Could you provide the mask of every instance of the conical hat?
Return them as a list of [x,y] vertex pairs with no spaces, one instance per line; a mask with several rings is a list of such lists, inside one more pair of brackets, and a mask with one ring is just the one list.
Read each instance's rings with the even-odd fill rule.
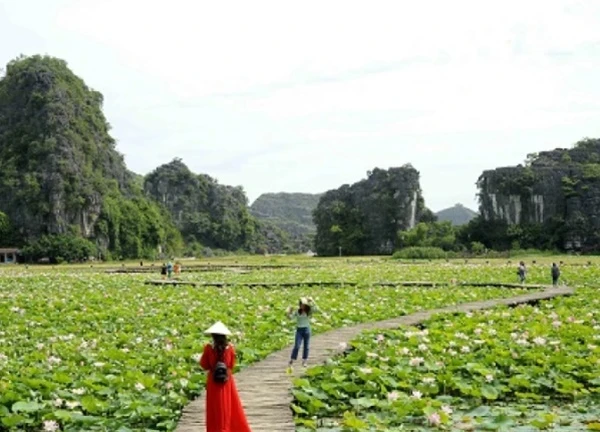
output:
[[209,334],[231,335],[230,331],[223,323],[219,321],[212,326],[207,330],[204,333]]
[[302,297],[301,299],[300,297],[300,303],[304,305],[309,305],[308,299],[306,297]]

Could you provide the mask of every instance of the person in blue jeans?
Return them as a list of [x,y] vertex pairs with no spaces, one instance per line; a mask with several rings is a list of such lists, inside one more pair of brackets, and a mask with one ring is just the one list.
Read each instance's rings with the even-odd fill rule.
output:
[[291,358],[289,362],[289,367],[292,368],[293,362],[297,359],[300,347],[303,343],[302,363],[303,367],[306,367],[309,353],[309,348],[311,331],[310,326],[310,319],[313,313],[317,311],[317,307],[313,299],[302,297],[299,302],[299,307],[295,311],[291,306],[288,310],[288,318],[296,321],[295,343],[291,354]]

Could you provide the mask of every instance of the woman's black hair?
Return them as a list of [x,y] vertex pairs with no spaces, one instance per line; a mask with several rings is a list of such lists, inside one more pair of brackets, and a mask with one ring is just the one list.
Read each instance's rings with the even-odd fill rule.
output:
[[221,361],[223,358],[224,352],[226,348],[228,343],[227,338],[225,335],[217,334],[212,334],[213,339],[214,347],[217,353],[217,358]]
[[[308,304],[304,304],[304,305],[306,308],[306,315],[309,316],[311,315],[311,306]],[[298,314],[300,314],[303,312],[302,307],[303,305],[301,301],[299,303]]]

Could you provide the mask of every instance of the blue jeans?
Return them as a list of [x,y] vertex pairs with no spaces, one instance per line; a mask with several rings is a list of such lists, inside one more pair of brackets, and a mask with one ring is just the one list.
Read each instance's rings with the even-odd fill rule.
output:
[[302,356],[303,360],[307,360],[309,353],[310,332],[310,328],[306,327],[307,328],[297,328],[295,336],[295,341],[291,356],[291,360],[297,360],[299,349],[303,341],[303,354]]

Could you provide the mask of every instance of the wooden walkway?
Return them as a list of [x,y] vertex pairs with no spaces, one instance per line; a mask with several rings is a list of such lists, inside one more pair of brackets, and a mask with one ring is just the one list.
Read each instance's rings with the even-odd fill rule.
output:
[[[184,263],[181,270],[182,273],[193,272],[237,271],[267,270],[288,269],[313,268],[318,266],[314,264],[309,265],[305,264],[301,265],[273,264],[258,264],[254,265],[250,264],[198,264],[186,265]],[[105,273],[117,274],[140,273],[160,273],[161,265],[153,264],[142,266],[126,266],[124,264],[119,268],[113,268],[103,269]]]
[[[253,432],[294,432],[295,428],[291,409],[292,397],[291,392],[292,380],[285,372],[292,348],[287,348],[270,355],[263,360],[247,367],[235,375],[236,383]],[[341,351],[340,342],[349,342],[363,331],[373,329],[390,329],[405,325],[415,325],[428,319],[436,314],[446,312],[465,312],[490,308],[500,305],[514,306],[519,304],[532,303],[551,298],[573,294],[573,289],[564,286],[558,288],[546,287],[545,290],[504,299],[496,299],[467,303],[449,307],[419,312],[397,318],[382,321],[366,323],[331,331],[311,337],[311,350],[309,362],[313,365],[322,363]],[[184,409],[176,432],[204,432],[206,428],[204,421],[205,397],[201,395]],[[294,376],[300,376],[303,372],[300,362],[296,362]]]
[[369,286],[387,287],[406,286],[431,287],[454,286],[496,287],[526,289],[533,289],[537,290],[546,288],[546,285],[493,282],[484,283],[478,282],[460,282],[456,283],[448,282],[416,281],[391,281],[367,283],[360,283],[352,281],[309,281],[287,282],[202,282],[174,279],[169,280],[150,280],[145,282],[146,285],[169,286],[218,287],[216,288],[231,287],[243,287],[254,288],[258,287],[271,288],[282,288],[300,286],[316,286],[339,287],[364,285]]

